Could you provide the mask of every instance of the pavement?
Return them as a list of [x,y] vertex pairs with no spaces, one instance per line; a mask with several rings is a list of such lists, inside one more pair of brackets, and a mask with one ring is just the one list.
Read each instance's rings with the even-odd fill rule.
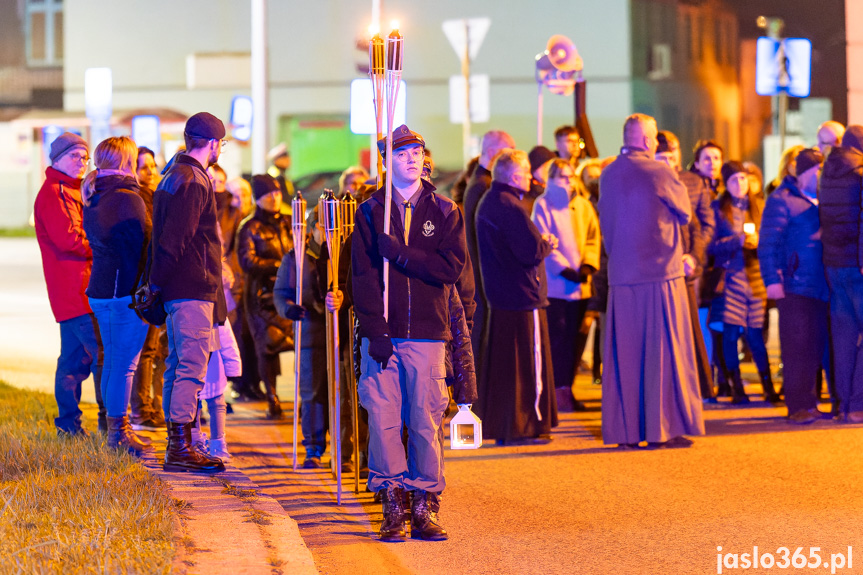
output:
[[[759,401],[760,385],[750,384],[747,389],[755,401],[750,406],[705,405],[706,434],[687,449],[621,451],[601,444],[600,391],[584,373],[576,380],[576,396],[588,403],[588,412],[563,415],[552,442],[544,446],[498,447],[488,443],[477,451],[446,451],[447,488],[443,496],[441,520],[450,533],[449,541],[434,543],[410,540],[401,544],[382,544],[375,539],[382,513],[369,492],[354,493],[352,476],[343,477],[341,506],[336,503],[336,484],[328,470],[291,469],[292,429],[291,421],[267,422],[262,403],[235,404],[226,429],[233,466],[218,476],[163,473],[157,463],[164,448],[158,436],[155,458],[144,463],[170,485],[182,511],[175,573],[440,573],[503,574],[540,573],[617,574],[776,573],[780,567],[743,568],[741,560],[757,546],[762,557],[769,552],[779,566],[784,554],[820,555],[806,568],[787,567],[785,571],[816,573],[862,573],[863,459],[863,425],[840,425],[826,418],[804,427],[788,424],[784,409]],[[34,240],[0,240],[0,376],[13,384],[51,391],[54,359],[58,352],[57,328],[38,289],[45,290]],[[292,410],[289,381],[279,380],[286,413]],[[752,365],[744,364],[746,378],[756,382]],[[831,569],[830,562],[841,553],[845,564]],[[774,370],[778,364],[775,341],[770,346]],[[282,356],[289,365],[291,352]]]

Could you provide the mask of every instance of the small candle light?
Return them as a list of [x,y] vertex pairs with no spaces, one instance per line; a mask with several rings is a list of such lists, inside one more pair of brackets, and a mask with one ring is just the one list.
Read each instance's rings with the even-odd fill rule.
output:
[[471,410],[469,405],[460,405],[458,413],[454,416],[450,422],[450,449],[478,449],[482,444],[482,421]]

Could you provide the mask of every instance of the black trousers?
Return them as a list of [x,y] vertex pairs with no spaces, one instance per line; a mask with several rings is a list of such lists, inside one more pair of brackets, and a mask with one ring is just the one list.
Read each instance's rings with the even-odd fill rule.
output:
[[549,305],[547,312],[549,337],[551,345],[551,356],[554,373],[554,383],[556,388],[564,387],[570,388],[573,384],[580,355],[576,351],[579,332],[587,308],[588,300],[566,300],[549,298]]
[[828,348],[828,323],[829,303],[796,294],[787,294],[776,302],[779,313],[779,328],[781,355],[783,364],[784,392],[789,415],[805,410],[817,408],[816,383],[823,364],[827,367],[825,357],[829,357]]

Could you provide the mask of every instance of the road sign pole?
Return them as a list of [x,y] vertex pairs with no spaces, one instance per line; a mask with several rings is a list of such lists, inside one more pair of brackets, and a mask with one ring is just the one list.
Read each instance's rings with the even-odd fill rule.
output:
[[466,40],[462,60],[462,71],[465,82],[465,115],[463,123],[463,155],[465,166],[471,160],[471,113],[470,90],[470,21],[465,19],[464,23]]

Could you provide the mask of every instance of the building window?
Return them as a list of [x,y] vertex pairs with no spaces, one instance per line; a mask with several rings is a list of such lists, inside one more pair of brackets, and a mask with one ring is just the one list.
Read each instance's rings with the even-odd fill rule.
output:
[[63,23],[62,0],[26,0],[25,34],[27,50],[27,60],[29,66],[61,66],[63,59]]

